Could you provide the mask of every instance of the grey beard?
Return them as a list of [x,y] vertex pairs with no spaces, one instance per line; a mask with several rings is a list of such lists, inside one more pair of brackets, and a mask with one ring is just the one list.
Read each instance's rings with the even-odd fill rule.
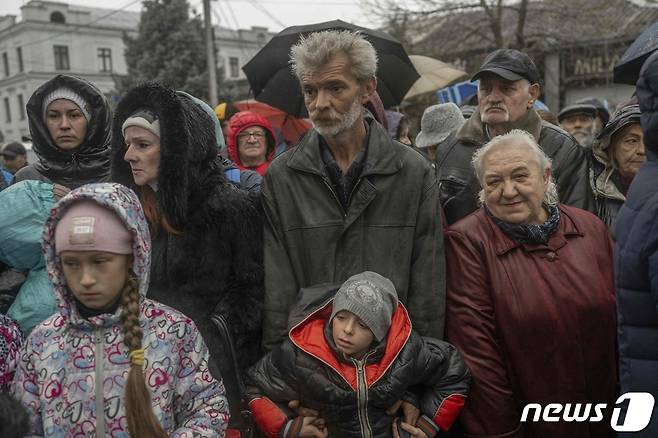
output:
[[594,137],[593,133],[586,131],[582,130],[578,130],[571,133],[581,146],[586,147],[591,147]]
[[324,137],[334,137],[351,128],[362,113],[363,109],[359,98],[357,96],[354,100],[348,112],[342,116],[340,118],[338,122],[329,126],[322,125],[322,126],[312,122],[314,127],[318,132],[318,133]]

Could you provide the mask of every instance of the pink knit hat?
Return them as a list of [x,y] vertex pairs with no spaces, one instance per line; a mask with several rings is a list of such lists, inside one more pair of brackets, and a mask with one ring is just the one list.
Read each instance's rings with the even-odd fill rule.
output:
[[119,217],[114,212],[91,201],[82,201],[73,205],[65,211],[56,227],[55,236],[56,253],[60,254],[64,251],[98,251],[119,254],[132,254],[132,235]]

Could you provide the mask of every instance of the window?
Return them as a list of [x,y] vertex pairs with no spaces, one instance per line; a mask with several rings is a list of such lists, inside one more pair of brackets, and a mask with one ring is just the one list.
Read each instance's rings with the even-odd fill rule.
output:
[[230,70],[230,76],[233,78],[237,78],[239,75],[239,61],[237,57],[231,57],[229,58]]
[[19,47],[16,49],[18,64],[18,70],[19,72],[23,72],[24,70],[23,64],[22,49],[23,48]]
[[258,33],[256,38],[258,43],[260,44],[264,44],[265,42],[265,35],[262,33]]
[[53,23],[65,23],[65,19],[64,15],[60,12],[53,12],[50,16],[50,21]]
[[24,95],[21,94],[17,95],[19,120],[25,120],[25,116],[26,110],[24,102],[23,96]]
[[62,46],[56,45],[54,47],[55,67],[56,70],[69,70],[70,66],[69,67],[68,46]]
[[3,65],[4,69],[4,73],[5,77],[8,77],[10,75],[9,66],[8,56],[7,52],[4,52],[2,55]]
[[5,113],[6,117],[5,118],[6,122],[9,123],[11,122],[11,114],[9,98],[7,97],[4,98]]
[[112,68],[111,49],[107,48],[98,48],[98,52],[99,70],[101,72],[111,72]]

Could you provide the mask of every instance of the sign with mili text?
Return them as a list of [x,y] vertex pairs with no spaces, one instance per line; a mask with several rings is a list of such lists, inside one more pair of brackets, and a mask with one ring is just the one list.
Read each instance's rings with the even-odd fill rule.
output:
[[608,79],[612,81],[613,70],[615,65],[623,54],[629,43],[627,42],[620,43],[600,44],[596,44],[566,48],[560,53],[561,73],[563,81],[598,79]]

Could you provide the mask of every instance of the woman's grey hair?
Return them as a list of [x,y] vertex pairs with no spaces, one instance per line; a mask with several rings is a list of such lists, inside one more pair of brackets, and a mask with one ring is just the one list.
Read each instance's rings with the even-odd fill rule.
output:
[[[520,148],[525,147],[531,150],[535,155],[537,163],[542,173],[547,169],[552,168],[552,161],[541,149],[532,135],[525,131],[519,129],[515,129],[503,135],[496,136],[474,153],[471,163],[481,187],[484,187],[484,174],[485,170],[483,167],[484,160],[487,154],[495,148],[503,146]],[[551,175],[544,197],[544,203],[548,205],[556,205],[558,201],[557,187]],[[480,204],[484,204],[485,196],[484,188],[479,193],[479,200]]]
[[376,75],[378,59],[376,51],[370,42],[359,32],[331,30],[313,33],[301,37],[298,43],[293,46],[290,51],[290,65],[294,74],[301,79],[302,75],[315,71],[327,64],[336,54],[343,53],[347,55],[350,61],[352,73],[360,84]]

